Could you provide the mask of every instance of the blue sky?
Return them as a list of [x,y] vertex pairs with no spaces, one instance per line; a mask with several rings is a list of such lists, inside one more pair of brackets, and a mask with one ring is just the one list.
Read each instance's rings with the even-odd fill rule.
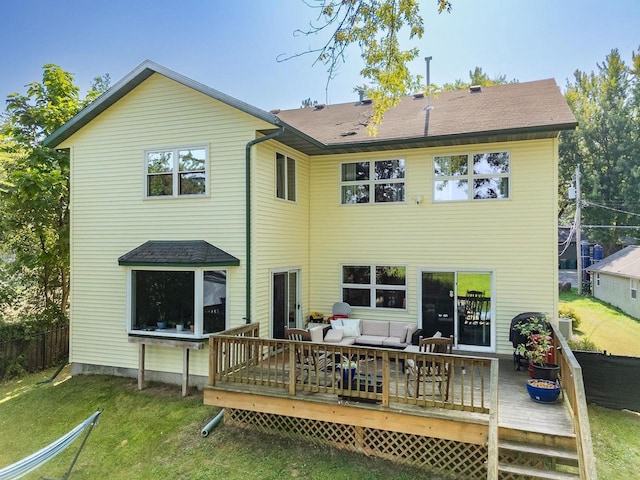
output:
[[[275,58],[280,54],[292,54],[320,44],[322,38],[293,36],[294,30],[305,27],[318,14],[301,0],[126,0],[91,1],[83,0],[3,0],[0,15],[0,96],[3,100],[11,92],[25,93],[28,82],[41,80],[42,65],[53,62],[75,75],[76,83],[85,91],[95,76],[109,72],[114,83],[144,60],[149,59],[260,108],[297,108],[305,98],[332,103],[355,100],[354,86],[364,83],[359,74],[362,65],[357,48],[352,50],[338,77],[330,83],[327,97],[325,96],[326,68],[322,65],[313,66],[313,57],[306,56],[279,63]],[[424,56],[432,55],[431,80],[437,84],[468,78],[468,71],[479,65],[491,76],[502,75],[522,81],[552,78],[563,88],[576,69],[594,71],[613,48],[618,48],[623,58],[628,62],[632,51],[640,48],[640,1],[634,0],[454,0],[452,13],[437,15],[436,0],[422,0],[427,33],[419,43],[422,58],[412,64],[413,73],[425,74]]]

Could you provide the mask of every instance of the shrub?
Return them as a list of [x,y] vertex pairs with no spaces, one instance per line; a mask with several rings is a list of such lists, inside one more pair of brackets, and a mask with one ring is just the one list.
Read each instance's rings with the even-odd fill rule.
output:
[[569,347],[574,351],[590,351],[599,352],[601,351],[594,342],[587,338],[582,338],[576,341],[570,340],[568,342]]
[[574,331],[579,329],[581,323],[581,319],[572,307],[564,305],[561,305],[558,310],[558,318],[570,318],[572,322],[572,328]]

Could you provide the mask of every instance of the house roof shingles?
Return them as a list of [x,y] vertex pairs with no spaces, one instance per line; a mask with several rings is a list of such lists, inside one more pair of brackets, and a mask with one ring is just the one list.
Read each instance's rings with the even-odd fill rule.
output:
[[587,270],[594,273],[602,273],[625,277],[640,278],[640,246],[628,246],[621,250],[590,266]]
[[448,91],[429,98],[430,109],[427,109],[427,98],[402,97],[398,105],[386,112],[376,137],[368,136],[366,129],[372,110],[371,104],[352,103],[329,105],[319,108],[301,108],[277,112],[278,119],[330,148],[338,148],[356,144],[373,146],[382,143],[421,142],[425,144],[443,144],[466,143],[464,137],[478,141],[478,137],[515,136],[519,139],[549,137],[561,130],[575,128],[577,121],[553,79],[545,80],[484,87],[479,92],[463,91]]
[[218,266],[238,266],[241,262],[235,257],[205,241],[198,240],[196,241],[148,241],[123,255],[118,260],[119,265],[128,266],[189,266],[193,267]]
[[522,140],[554,137],[561,130],[576,128],[576,120],[553,79],[485,87],[478,92],[452,91],[429,97],[430,109],[426,110],[427,98],[402,97],[398,106],[387,111],[375,137],[366,134],[372,108],[371,104],[350,103],[331,105],[320,108],[302,108],[281,111],[276,115],[252,106],[148,60],[141,64],[90,105],[44,140],[44,145],[56,147],[154,74],[159,74],[264,121],[274,126],[260,131],[265,134],[272,132],[277,128],[285,128],[277,140],[308,155],[321,155],[488,142]]

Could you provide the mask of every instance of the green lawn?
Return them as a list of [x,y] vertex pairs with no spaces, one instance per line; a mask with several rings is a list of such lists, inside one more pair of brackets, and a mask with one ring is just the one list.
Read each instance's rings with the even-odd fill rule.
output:
[[[201,437],[200,430],[218,411],[202,404],[202,394],[193,394],[185,399],[181,397],[179,387],[156,385],[138,392],[135,380],[105,376],[80,376],[71,378],[67,370],[63,370],[57,381],[37,386],[37,382],[52,376],[53,370],[0,384],[0,467],[10,464],[36,451],[64,434],[99,408],[104,409],[99,423],[94,430],[72,474],[71,479],[199,479],[222,478],[234,480],[300,478],[336,480],[356,478],[366,480],[431,478],[424,471],[365,456],[299,442],[293,442],[252,432],[248,432],[221,425],[206,438]],[[634,478],[640,468],[640,415],[590,406],[589,413],[599,478],[607,480]],[[588,337],[602,349],[620,355],[639,355],[640,323],[598,301],[572,294],[561,294],[561,302],[568,304],[580,314],[583,323],[576,336]],[[77,440],[69,449],[26,478],[62,477],[81,442]]]
[[582,320],[579,330],[574,331],[574,340],[583,338],[592,341],[601,350],[606,350],[609,354],[629,356],[640,356],[640,321],[639,321],[604,303],[591,297],[580,296],[573,292],[564,292],[560,294],[560,304],[569,306],[576,311]]
[[[63,435],[99,408],[104,409],[99,422],[93,431],[71,475],[71,479],[229,479],[234,480],[300,478],[336,480],[365,479],[377,480],[392,479],[439,478],[426,476],[424,471],[361,455],[239,430],[223,425],[218,427],[205,439],[200,434],[202,427],[217,413],[218,409],[203,405],[201,392],[182,399],[179,386],[154,386],[137,392],[135,380],[105,376],[80,376],[71,378],[65,370],[60,376],[63,382],[35,386],[36,382],[53,374],[51,370],[0,385],[0,468],[10,464],[34,452]],[[81,442],[80,438],[66,451],[25,478],[62,477]]]

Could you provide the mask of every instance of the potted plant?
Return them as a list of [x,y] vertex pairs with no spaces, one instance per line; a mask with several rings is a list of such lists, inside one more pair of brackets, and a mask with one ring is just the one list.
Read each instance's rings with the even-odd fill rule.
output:
[[560,386],[558,381],[545,380],[541,379],[529,379],[527,382],[527,390],[531,398],[535,401],[543,403],[552,403],[556,401],[560,393]]
[[532,318],[527,321],[518,323],[515,327],[528,341],[524,344],[519,344],[516,349],[517,353],[529,359],[530,365],[530,370],[533,378],[556,381],[559,369],[558,365],[554,363],[554,350],[552,332],[546,319]]

